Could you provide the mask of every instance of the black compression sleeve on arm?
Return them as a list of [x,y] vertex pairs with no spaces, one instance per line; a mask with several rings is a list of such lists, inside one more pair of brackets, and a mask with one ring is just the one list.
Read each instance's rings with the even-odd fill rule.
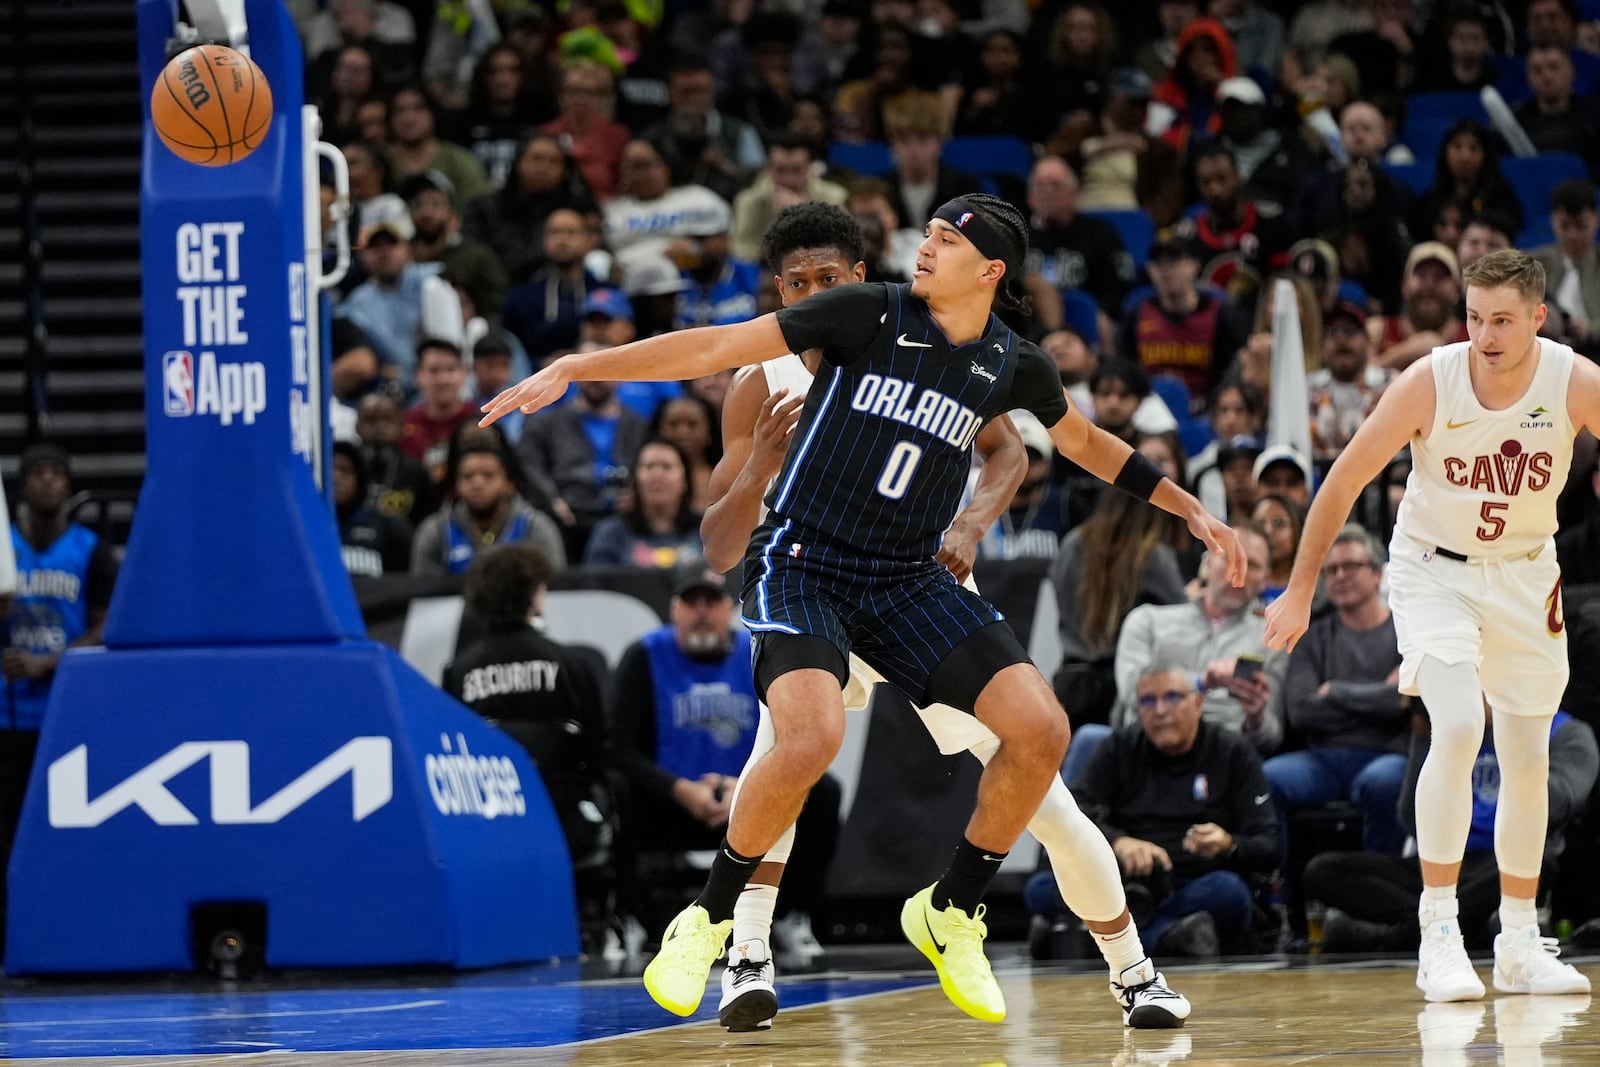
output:
[[1133,451],[1129,456],[1113,483],[1115,487],[1143,500],[1148,501],[1161,482],[1167,475],[1141,452]]

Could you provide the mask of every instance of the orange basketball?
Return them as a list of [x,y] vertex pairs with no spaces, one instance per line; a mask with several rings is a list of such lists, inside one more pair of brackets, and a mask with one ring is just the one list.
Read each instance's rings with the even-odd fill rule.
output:
[[222,166],[242,160],[262,144],[272,121],[272,94],[263,73],[250,58],[225,45],[207,44],[190,48],[169,60],[153,90],[151,100],[152,123],[160,139],[172,152],[188,162],[205,166]]

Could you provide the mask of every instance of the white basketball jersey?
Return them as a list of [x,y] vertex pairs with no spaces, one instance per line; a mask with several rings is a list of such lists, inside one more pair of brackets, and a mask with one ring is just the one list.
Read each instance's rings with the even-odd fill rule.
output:
[[763,362],[760,366],[766,377],[769,389],[769,396],[783,389],[789,390],[791,396],[807,394],[814,378],[799,355],[791,353]]
[[1397,517],[1396,532],[1470,557],[1527,555],[1543,546],[1557,530],[1556,502],[1569,470],[1575,433],[1569,417],[1567,394],[1575,355],[1569,347],[1541,337],[1539,363],[1526,394],[1512,407],[1494,412],[1482,406],[1472,388],[1469,371],[1470,341],[1435,348],[1431,358],[1437,401],[1431,431],[1411,439],[1412,469]]

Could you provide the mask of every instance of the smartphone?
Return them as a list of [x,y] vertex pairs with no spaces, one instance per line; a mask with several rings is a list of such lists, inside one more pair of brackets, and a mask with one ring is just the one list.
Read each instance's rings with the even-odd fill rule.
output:
[[1257,654],[1241,654],[1236,659],[1236,664],[1233,677],[1240,679],[1254,678],[1260,675],[1263,663],[1263,657]]

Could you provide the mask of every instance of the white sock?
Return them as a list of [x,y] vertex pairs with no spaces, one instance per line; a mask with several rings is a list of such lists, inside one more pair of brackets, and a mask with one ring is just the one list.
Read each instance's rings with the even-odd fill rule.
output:
[[1502,896],[1499,913],[1502,932],[1508,933],[1514,930],[1521,930],[1538,925],[1537,911],[1534,900]]
[[1113,978],[1119,978],[1127,970],[1139,964],[1147,958],[1136,926],[1130,915],[1126,928],[1113,933],[1091,932],[1096,944],[1106,961]]
[[1447,886],[1425,886],[1419,902],[1419,922],[1425,934],[1438,924],[1449,922],[1454,927],[1459,911],[1455,885]]
[[771,951],[771,926],[778,895],[778,887],[750,882],[741,892],[735,903],[732,939],[734,944],[757,939],[767,946],[769,955]]

